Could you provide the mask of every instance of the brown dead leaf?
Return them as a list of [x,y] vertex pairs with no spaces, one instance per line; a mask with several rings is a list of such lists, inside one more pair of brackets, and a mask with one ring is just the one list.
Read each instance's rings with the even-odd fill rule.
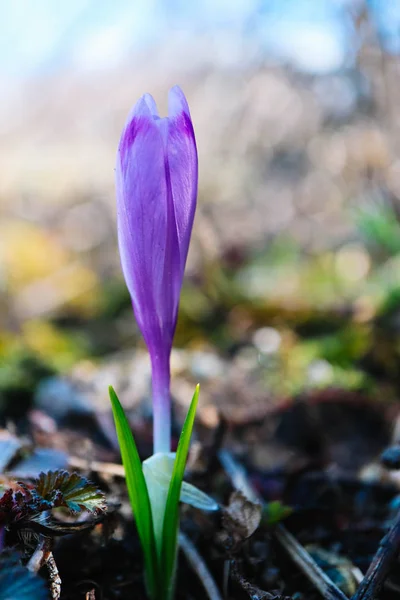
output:
[[223,509],[222,521],[223,529],[218,536],[218,541],[224,546],[226,550],[237,551],[240,547],[256,530],[260,523],[262,512],[261,504],[252,502],[240,491],[236,491],[231,494],[229,505]]

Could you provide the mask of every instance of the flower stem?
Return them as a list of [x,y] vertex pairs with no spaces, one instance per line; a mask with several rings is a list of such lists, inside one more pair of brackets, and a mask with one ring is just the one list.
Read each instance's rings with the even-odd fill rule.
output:
[[151,353],[152,377],[153,411],[153,448],[154,454],[161,452],[166,453],[170,452],[171,446],[171,411],[170,388],[170,371],[169,352],[166,357],[156,353]]

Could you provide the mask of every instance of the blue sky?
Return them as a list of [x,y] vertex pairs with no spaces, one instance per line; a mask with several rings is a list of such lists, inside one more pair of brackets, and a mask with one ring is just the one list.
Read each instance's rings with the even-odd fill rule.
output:
[[368,0],[369,7],[374,16],[377,28],[383,43],[388,51],[395,53],[400,53],[400,0]]
[[[165,44],[178,34],[193,34],[210,33],[218,39],[220,31],[234,36],[246,36],[258,45],[260,52],[283,59],[297,67],[312,72],[328,72],[341,67],[354,49],[354,41],[351,21],[347,10],[358,0],[190,0],[79,0],[0,0],[0,71],[8,76],[21,77],[65,66],[80,68],[103,68],[117,63],[131,52],[156,43]],[[391,49],[399,50],[400,0],[368,0],[380,30],[386,34]]]

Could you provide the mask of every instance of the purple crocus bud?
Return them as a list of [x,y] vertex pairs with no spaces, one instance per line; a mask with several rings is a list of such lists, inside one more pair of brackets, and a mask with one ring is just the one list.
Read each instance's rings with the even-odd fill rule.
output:
[[154,430],[154,452],[170,452],[170,354],[177,320],[180,292],[189,245],[197,198],[198,164],[195,138],[188,105],[182,90],[176,86],[169,91],[169,117],[160,118],[153,98],[148,93],[138,101],[129,116],[121,137],[117,155],[116,170],[116,181],[119,248],[123,272],[132,300],[135,316],[150,353],[152,368]]

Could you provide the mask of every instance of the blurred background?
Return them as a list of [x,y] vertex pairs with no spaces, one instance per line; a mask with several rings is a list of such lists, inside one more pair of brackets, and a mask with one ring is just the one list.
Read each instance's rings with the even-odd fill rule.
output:
[[[175,395],[190,398],[184,373],[209,384],[201,418],[212,425],[214,403],[234,402],[238,411],[265,402],[265,394],[280,398],[319,386],[378,391],[386,398],[397,398],[399,382],[400,272],[400,87],[399,82],[400,4],[398,0],[129,0],[108,1],[0,0],[0,214],[0,400],[9,403],[16,388],[30,401],[33,392],[47,398],[50,388],[36,385],[66,371],[92,384],[101,372],[98,387],[102,394],[119,375],[127,351],[126,372],[136,373],[133,397],[143,392],[136,372],[148,372],[147,357],[135,324],[120,269],[116,241],[113,169],[119,136],[129,110],[142,93],[150,92],[165,115],[168,89],[178,82],[187,94],[197,135],[200,165],[199,201],[182,299],[173,363]],[[56,397],[66,393],[64,388],[56,387]]]

